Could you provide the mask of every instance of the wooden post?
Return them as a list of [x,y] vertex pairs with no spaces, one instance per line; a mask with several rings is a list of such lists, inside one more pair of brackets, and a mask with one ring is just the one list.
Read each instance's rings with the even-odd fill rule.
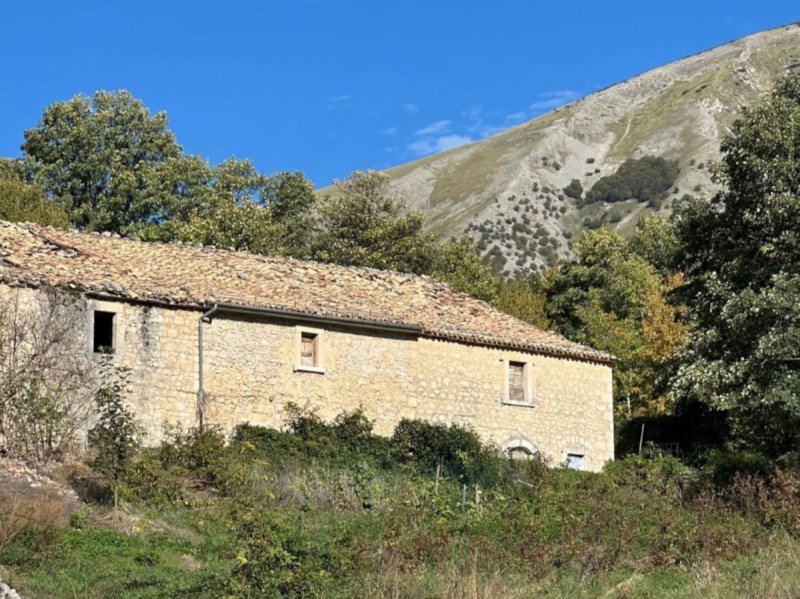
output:
[[638,450],[639,455],[641,455],[643,444],[644,432],[645,428],[645,424],[643,422],[641,429],[639,447],[639,452]]

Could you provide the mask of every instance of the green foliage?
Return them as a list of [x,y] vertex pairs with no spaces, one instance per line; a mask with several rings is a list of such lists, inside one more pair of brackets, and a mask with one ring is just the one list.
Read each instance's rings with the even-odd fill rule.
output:
[[642,201],[649,201],[668,191],[672,186],[679,172],[677,161],[667,160],[660,157],[646,156],[639,159],[630,159],[624,162],[614,174],[600,178],[586,194],[585,203],[604,202],[616,202],[635,198]]
[[333,195],[322,201],[319,208],[321,232],[316,241],[313,256],[321,261],[351,266],[361,266],[415,273],[426,273],[430,269],[432,237],[423,233],[423,214],[416,212],[404,213],[403,203],[389,190],[389,176],[376,171],[355,172],[343,181],[334,182],[336,189]]
[[537,277],[526,277],[503,282],[499,289],[498,296],[493,305],[497,308],[523,321],[543,329],[548,329],[550,325],[546,312],[545,295]]
[[678,263],[690,276],[682,291],[694,329],[672,382],[674,396],[695,398],[730,412],[741,445],[768,446],[770,455],[776,456],[796,446],[797,435],[774,435],[800,416],[800,378],[797,367],[800,350],[800,277],[797,272],[800,254],[796,224],[800,218],[800,177],[797,156],[800,151],[800,133],[795,124],[800,118],[800,79],[791,76],[782,82],[761,106],[745,110],[722,145],[722,159],[717,176],[726,189],[715,196],[710,204],[693,203],[680,208],[678,234],[681,252]]
[[582,199],[583,193],[583,187],[581,183],[578,179],[572,179],[569,185],[566,186],[563,191],[566,195],[570,197],[578,200]]
[[118,504],[118,490],[119,482],[128,470],[139,444],[139,433],[134,414],[124,404],[124,399],[129,391],[128,382],[129,370],[114,365],[107,359],[101,364],[100,371],[101,384],[95,395],[97,414],[97,422],[89,432],[89,443],[96,453],[92,463],[93,468],[108,478],[114,489],[114,509]]
[[456,290],[488,302],[493,303],[498,300],[499,290],[502,286],[502,279],[494,269],[481,259],[471,239],[465,235],[456,239],[452,239],[434,249],[430,275],[447,283]]
[[49,196],[56,199],[66,207],[73,224],[91,229],[126,232],[132,225],[148,223],[174,201],[172,197],[179,186],[188,184],[183,175],[182,150],[169,130],[165,113],[150,114],[146,107],[127,91],[111,92],[99,91],[91,97],[77,96],[68,101],[54,103],[46,109],[38,126],[25,131],[25,141],[22,147],[27,165],[35,181],[40,184]]
[[241,451],[252,451],[274,463],[283,463],[321,461],[332,464],[358,464],[365,463],[385,467],[391,460],[391,448],[387,438],[375,435],[372,431],[373,423],[359,410],[339,414],[333,422],[325,422],[315,413],[304,410],[291,403],[288,407],[287,425],[290,432],[283,432],[272,429],[244,424],[237,427],[233,437],[233,445]]
[[211,169],[206,201],[181,220],[175,220],[161,224],[153,230],[152,235],[164,239],[175,239],[268,255],[285,255],[301,258],[308,258],[315,229],[311,217],[315,202],[313,186],[301,173],[281,172],[268,177],[258,173],[250,162],[230,159]]
[[230,576],[230,591],[235,596],[255,596],[268,598],[299,597],[326,597],[335,578],[342,575],[347,548],[327,537],[320,544],[320,537],[312,538],[308,531],[300,528],[290,522],[284,522],[268,511],[251,513],[239,527],[240,537],[240,546],[237,556],[237,564]]
[[631,241],[631,250],[643,258],[650,264],[654,266],[658,272],[664,275],[674,269],[679,248],[675,221],[655,214],[647,214],[638,221],[634,235]]
[[644,253],[653,246],[660,246],[659,236],[651,233],[651,229],[660,230],[651,223],[651,228],[641,231],[639,246],[634,246],[617,233],[604,228],[584,233],[574,246],[577,260],[548,273],[541,283],[546,297],[545,307],[548,319],[567,336],[610,353],[620,359],[613,371],[615,397],[618,403],[618,415],[625,417],[635,413],[662,413],[667,409],[666,398],[657,386],[661,374],[683,344],[687,333],[686,326],[679,321],[680,309],[667,303],[665,293],[680,283],[680,277],[669,276],[662,278],[653,266],[636,249]]
[[[7,202],[12,219],[22,204],[32,219],[65,226],[63,206],[72,225],[92,230],[107,230],[161,241],[181,240],[260,253],[309,257],[314,229],[311,215],[315,201],[312,184],[299,173],[282,172],[268,177],[258,172],[249,161],[230,158],[213,167],[199,157],[186,155],[167,126],[166,113],[153,114],[127,91],[98,92],[91,98],[80,96],[47,107],[39,124],[25,132],[24,163],[4,162],[1,171],[23,179],[13,185],[0,181],[0,198],[14,192]],[[42,202],[26,179],[33,179],[53,202]]]
[[497,472],[495,466],[497,452],[490,447],[485,446],[474,431],[455,425],[432,424],[421,420],[402,419],[397,426],[392,437],[392,442],[400,459],[415,466],[425,472],[432,473],[440,466],[442,472],[468,484],[479,482],[486,486],[496,482]]
[[765,479],[775,474],[776,464],[764,455],[748,452],[729,452],[714,450],[710,454],[704,469],[713,485],[717,488],[726,488],[734,484],[739,477],[756,477]]
[[68,227],[69,221],[66,213],[60,205],[46,197],[42,189],[34,184],[30,184],[18,179],[4,178],[0,172],[0,219],[12,222],[35,222],[42,225],[64,228]]
[[[91,506],[43,538],[32,531],[16,535],[0,552],[5,579],[28,596],[72,597],[77,587],[84,597],[128,596],[133,597],[211,596],[252,597],[457,596],[526,596],[531,592],[556,597],[566,589],[574,596],[598,596],[613,590],[635,570],[640,578],[662,594],[659,584],[705,567],[722,572],[783,538],[796,544],[800,534],[800,473],[774,468],[760,456],[715,454],[700,476],[693,476],[678,460],[650,451],[615,461],[597,474],[547,468],[541,460],[509,461],[462,428],[407,421],[387,443],[396,448],[383,466],[365,464],[363,443],[371,438],[371,424],[360,413],[343,414],[330,424],[296,409],[285,432],[244,425],[228,446],[216,430],[172,432],[150,458],[157,459],[182,482],[185,498],[172,503],[133,505],[113,519]],[[247,471],[249,502],[238,498],[205,474],[227,454]],[[445,468],[437,483],[434,467],[444,459],[459,476]],[[328,435],[327,455],[313,440]],[[6,493],[0,493],[0,526],[3,522]],[[128,481],[134,501],[139,490]],[[290,446],[297,456],[282,454]]]

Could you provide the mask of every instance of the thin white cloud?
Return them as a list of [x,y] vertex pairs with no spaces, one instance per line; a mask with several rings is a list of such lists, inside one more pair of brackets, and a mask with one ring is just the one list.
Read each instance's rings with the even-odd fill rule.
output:
[[520,123],[527,120],[528,116],[525,112],[519,111],[521,112],[516,112],[511,114],[507,114],[504,118],[507,123]]
[[397,135],[399,131],[397,127],[391,126],[381,130],[382,135],[391,136]]
[[571,90],[557,90],[546,92],[539,94],[538,99],[530,105],[530,109],[536,112],[540,112],[550,110],[561,106],[576,100],[579,96],[578,92]]
[[404,112],[408,114],[413,114],[417,113],[419,110],[419,106],[413,103],[404,103],[402,106]]
[[435,137],[427,137],[419,139],[407,145],[407,149],[417,156],[421,156],[441,152],[450,149],[472,142],[474,140],[468,136],[453,134],[448,134]]
[[419,136],[428,136],[449,131],[450,126],[453,122],[450,120],[440,120],[430,124],[414,132],[414,135]]
[[329,101],[334,102],[342,102],[350,100],[351,96],[348,94],[344,94],[332,97],[331,97]]
[[[472,106],[461,112],[461,114],[467,121],[463,128],[475,137],[479,139],[491,136],[508,128],[508,124],[498,111],[491,111],[487,113],[482,106]],[[492,121],[503,121],[501,122],[489,122],[489,118]]]

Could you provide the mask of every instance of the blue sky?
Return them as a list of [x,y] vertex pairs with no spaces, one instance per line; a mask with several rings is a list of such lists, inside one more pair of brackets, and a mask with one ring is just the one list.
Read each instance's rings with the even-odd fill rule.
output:
[[383,168],[485,136],[641,72],[751,33],[800,20],[800,5],[789,1],[737,1],[603,2],[428,0],[382,1],[378,0],[166,1],[24,1],[4,4],[0,21],[0,156],[18,156],[23,130],[36,124],[47,104],[99,89],[128,89],[154,111],[165,110],[183,148],[215,163],[229,156],[252,159],[261,171],[302,170],[320,187],[356,169]]

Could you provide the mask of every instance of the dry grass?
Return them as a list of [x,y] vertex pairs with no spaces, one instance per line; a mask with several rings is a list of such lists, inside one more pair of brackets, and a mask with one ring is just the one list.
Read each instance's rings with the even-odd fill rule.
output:
[[72,508],[71,501],[56,490],[51,488],[33,489],[5,488],[0,490],[0,550],[24,531],[31,528],[37,536],[45,536],[58,529],[67,525]]
[[777,535],[767,547],[752,560],[741,560],[723,567],[714,568],[706,563],[695,570],[692,590],[689,596],[693,599],[794,599],[800,596],[800,544],[787,535]]
[[363,590],[364,596],[398,599],[493,599],[501,597],[505,599],[520,599],[537,596],[540,589],[539,583],[530,578],[497,571],[485,574],[479,570],[477,556],[473,554],[473,559],[467,571],[455,567],[439,572],[410,572],[391,560],[384,561],[379,575],[364,581]]

